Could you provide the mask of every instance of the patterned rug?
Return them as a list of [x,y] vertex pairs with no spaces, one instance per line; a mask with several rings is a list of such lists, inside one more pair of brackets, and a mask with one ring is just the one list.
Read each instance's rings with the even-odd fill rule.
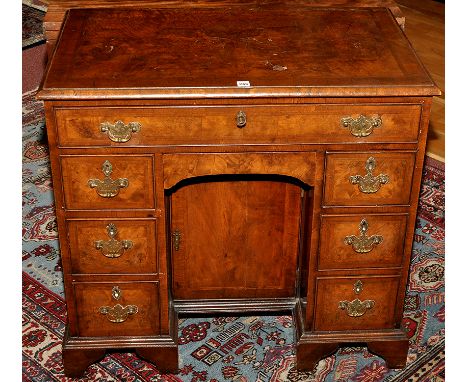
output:
[[43,21],[45,14],[45,12],[37,8],[31,6],[25,5],[23,2],[22,9],[22,48],[24,49],[36,44],[40,43],[45,41],[45,37],[43,27]]
[[[107,355],[102,361],[89,367],[82,381],[122,381],[223,382],[227,381],[246,382],[318,381],[335,382],[402,382],[406,381],[435,382],[444,381],[444,323],[445,319],[444,286],[444,170],[443,163],[427,158],[424,170],[423,184],[411,266],[411,272],[405,304],[404,324],[407,329],[410,342],[408,365],[404,370],[389,370],[382,359],[371,354],[365,348],[353,347],[343,348],[336,354],[321,361],[314,372],[298,372],[295,367],[294,335],[290,316],[220,317],[209,319],[185,319],[179,321],[179,339],[180,369],[178,375],[161,375],[156,367],[139,359],[133,353],[115,353]],[[41,103],[34,100],[34,93],[23,94],[23,340],[23,381],[70,381],[63,374],[61,355],[61,342],[64,332],[66,317],[56,223],[54,214],[48,154],[44,131],[44,112]]]

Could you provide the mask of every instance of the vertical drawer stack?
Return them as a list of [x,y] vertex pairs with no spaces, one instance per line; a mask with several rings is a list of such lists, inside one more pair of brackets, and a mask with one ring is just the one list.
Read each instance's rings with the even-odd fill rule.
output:
[[[92,141],[84,148],[82,143],[87,134],[79,130],[77,134],[83,138],[74,145],[68,140],[63,140],[58,157],[62,184],[60,200],[63,204],[62,208],[65,231],[62,236],[62,253],[68,254],[69,260],[64,268],[66,283],[74,298],[67,303],[72,306],[69,311],[76,313],[69,317],[69,336],[74,337],[110,337],[121,336],[129,338],[136,336],[152,336],[160,334],[160,289],[157,234],[154,163],[154,155],[150,153],[140,154],[118,148],[99,149]],[[131,133],[126,138],[119,123],[107,124],[103,119],[96,129],[101,125],[101,138],[108,140],[106,146],[131,140]],[[58,135],[67,130],[69,121],[58,118]],[[74,122],[83,126],[85,121],[80,119],[80,109],[75,109]],[[54,111],[60,116],[60,107]]]
[[[325,156],[324,182],[320,226],[320,234],[315,283],[316,296],[313,330],[317,332],[398,329],[400,324],[399,299],[404,293],[407,273],[407,228],[411,205],[412,186],[416,155],[416,150],[388,149],[386,145],[376,145],[375,141],[393,143],[400,129],[407,135],[401,135],[398,143],[407,143],[417,141],[421,112],[420,106],[407,105],[407,112],[397,125],[391,117],[391,107],[386,106],[387,115],[380,113],[368,114],[364,105],[362,114],[343,117],[341,125],[349,129],[349,143],[363,143],[363,148],[351,151],[327,151]],[[378,110],[377,104],[372,110]]]

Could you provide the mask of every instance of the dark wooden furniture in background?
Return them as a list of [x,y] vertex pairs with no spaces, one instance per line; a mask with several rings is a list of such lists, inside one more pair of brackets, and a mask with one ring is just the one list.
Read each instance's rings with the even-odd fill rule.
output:
[[67,10],[75,8],[156,8],[210,8],[215,7],[219,8],[242,7],[247,10],[251,8],[260,6],[275,9],[310,7],[384,7],[389,8],[399,24],[403,29],[405,24],[405,18],[394,0],[182,0],[74,0],[49,0],[47,12],[44,21],[45,34],[47,41],[47,48],[49,56],[51,56],[62,24]]
[[275,9],[254,7],[248,13],[237,7],[229,9],[130,9],[70,10],[38,96],[45,104],[68,315],[63,357],[67,375],[76,376],[111,348],[130,348],[163,370],[177,370],[177,315],[198,314],[292,311],[296,326],[298,368],[310,368],[344,343],[367,343],[370,350],[384,357],[391,368],[404,367],[409,343],[401,324],[431,101],[439,91],[420,63],[391,13],[385,8],[337,9]]

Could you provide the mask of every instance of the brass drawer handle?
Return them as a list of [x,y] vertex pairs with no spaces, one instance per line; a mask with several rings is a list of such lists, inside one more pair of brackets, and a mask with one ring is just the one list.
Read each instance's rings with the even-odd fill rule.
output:
[[110,240],[101,240],[95,241],[95,247],[97,250],[101,250],[101,252],[105,257],[112,258],[117,258],[121,256],[125,250],[132,248],[133,242],[129,240],[125,240],[119,241],[115,239],[117,232],[117,228],[112,222],[106,226],[108,237],[109,235]]
[[114,197],[119,194],[120,189],[128,187],[129,183],[128,178],[119,178],[114,180],[110,178],[110,176],[113,170],[112,165],[107,159],[102,166],[102,171],[106,177],[102,180],[96,179],[91,179],[87,182],[90,188],[95,188],[98,195],[105,198],[110,198]]
[[[372,309],[375,305],[375,300],[366,300],[362,301],[358,298],[351,301],[343,300],[345,301],[339,301],[338,308],[346,311],[349,317],[359,317],[365,314],[368,310]],[[361,280],[359,280],[354,284],[353,289],[356,295],[358,295],[362,292],[363,284]]]
[[376,166],[376,161],[374,157],[369,157],[366,162],[365,167],[367,173],[363,176],[359,175],[350,176],[349,180],[352,185],[358,184],[359,190],[363,193],[369,194],[370,193],[376,193],[380,189],[381,185],[389,183],[389,176],[385,174],[380,174],[374,177],[372,173]]
[[363,115],[359,115],[356,119],[349,116],[341,119],[341,123],[344,128],[348,128],[353,136],[358,137],[364,137],[369,136],[373,132],[374,128],[379,128],[382,124],[382,120],[380,116],[372,117],[367,117]]
[[246,126],[247,121],[247,117],[245,112],[241,110],[241,111],[238,112],[236,116],[236,123],[238,128],[242,128]]
[[366,219],[362,219],[359,225],[359,236],[351,235],[344,238],[344,243],[348,245],[352,245],[353,250],[358,253],[367,253],[373,250],[374,247],[379,244],[383,241],[383,236],[377,235],[367,236],[368,227],[369,227],[368,223]]
[[353,317],[359,317],[364,315],[368,310],[372,309],[375,305],[375,301],[371,300],[366,300],[362,301],[358,298],[351,301],[339,301],[339,308],[347,312],[348,316]]
[[[129,317],[127,316],[135,314],[138,312],[138,308],[136,305],[132,305],[122,306],[121,304],[117,304],[112,307],[106,306],[101,306],[99,309],[99,313],[104,314],[109,321],[115,323],[121,323],[125,321]],[[121,291],[118,286],[114,286],[112,290],[112,296],[114,300],[119,300],[121,296]]]
[[119,120],[113,124],[109,122],[104,122],[100,124],[100,128],[101,132],[107,133],[109,139],[114,142],[121,143],[125,143],[131,139],[133,133],[139,132],[141,128],[141,124],[138,122],[131,122],[127,124]]

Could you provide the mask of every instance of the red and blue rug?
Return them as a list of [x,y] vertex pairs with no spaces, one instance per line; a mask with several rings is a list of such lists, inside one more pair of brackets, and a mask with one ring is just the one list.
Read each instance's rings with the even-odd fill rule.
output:
[[[334,382],[435,382],[444,381],[444,331],[445,314],[444,291],[444,194],[444,164],[426,157],[419,209],[403,323],[411,340],[407,367],[403,370],[389,370],[382,359],[359,347],[342,348],[338,353],[321,361],[314,372],[298,372],[295,367],[294,335],[290,316],[220,317],[209,319],[187,319],[179,321],[179,338],[180,370],[177,375],[161,375],[155,366],[141,360],[131,353],[114,353],[88,368],[82,381],[123,381],[224,382],[228,381],[245,382],[319,381]],[[46,382],[72,380],[64,376],[61,355],[61,343],[64,333],[66,316],[56,222],[54,211],[48,153],[44,129],[44,113],[42,104],[35,101],[33,92],[23,95],[23,319],[23,381]]]

